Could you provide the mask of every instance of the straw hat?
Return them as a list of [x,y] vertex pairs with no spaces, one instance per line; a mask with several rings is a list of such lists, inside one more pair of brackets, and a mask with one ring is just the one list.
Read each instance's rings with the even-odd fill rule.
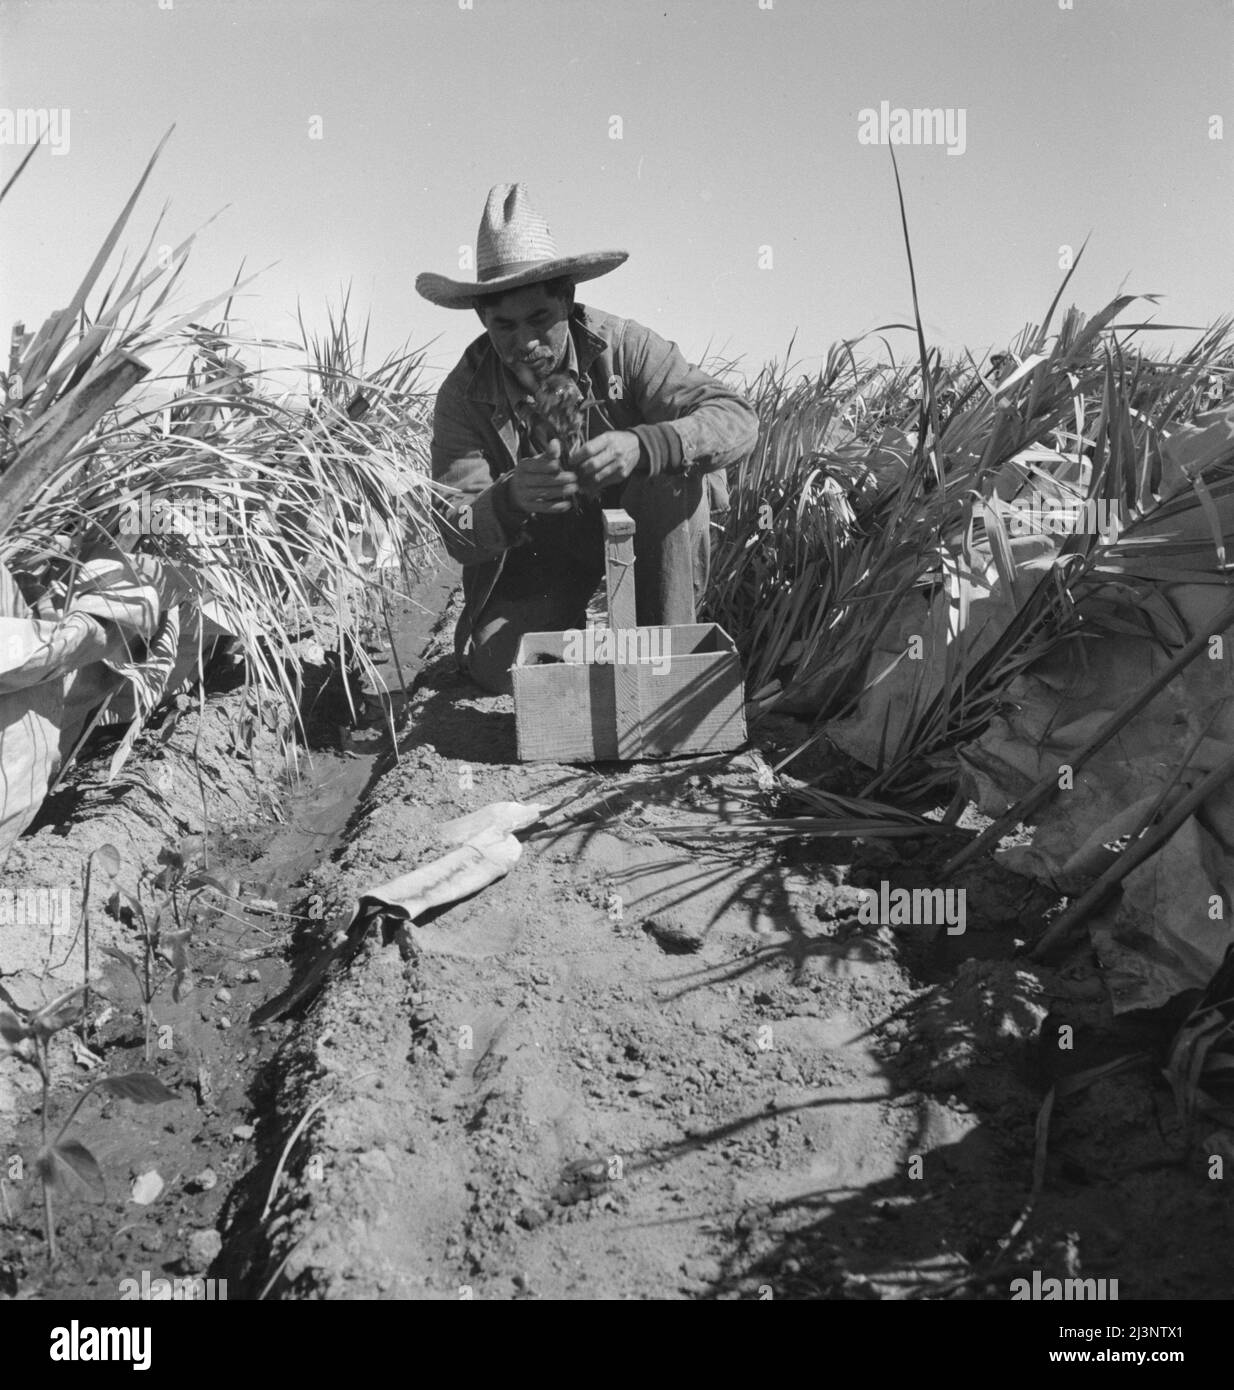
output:
[[421,296],[442,308],[471,309],[479,299],[566,275],[577,283],[599,277],[620,266],[628,257],[627,251],[603,251],[560,257],[546,220],[531,204],[524,184],[498,184],[490,190],[479,229],[476,246],[477,282],[460,282],[428,271],[418,276],[414,285]]

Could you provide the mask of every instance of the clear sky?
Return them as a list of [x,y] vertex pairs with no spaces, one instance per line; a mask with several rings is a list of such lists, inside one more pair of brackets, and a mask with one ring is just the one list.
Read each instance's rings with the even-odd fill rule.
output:
[[[1234,3],[1222,0],[908,0],[469,0],[332,0],[0,0],[0,111],[68,109],[68,152],[40,151],[0,210],[0,330],[22,317],[31,328],[68,299],[164,130],[177,125],[125,238],[138,251],[166,199],[170,242],[226,207],[195,247],[179,302],[185,308],[226,286],[240,264],[266,269],[238,309],[252,332],[293,335],[297,300],[314,325],[349,280],[377,351],[436,338],[429,361],[445,369],[480,329],[473,314],[435,309],[413,291],[419,270],[458,275],[459,246],[473,241],[489,185],[525,180],[564,252],[617,247],[630,251],[628,264],[579,292],[585,301],[649,324],[696,359],[709,347],[756,366],[797,338],[795,356],[811,366],[832,342],[911,315],[911,302],[888,146],[859,142],[860,111],[889,105],[964,112],[964,152],[923,144],[898,146],[927,336],[945,349],[1001,347],[1044,312],[1061,277],[1058,248],[1092,239],[1067,297],[1092,313],[1120,289],[1163,294],[1159,320],[1201,327],[1234,310]],[[0,143],[0,177],[8,177],[25,149]]]

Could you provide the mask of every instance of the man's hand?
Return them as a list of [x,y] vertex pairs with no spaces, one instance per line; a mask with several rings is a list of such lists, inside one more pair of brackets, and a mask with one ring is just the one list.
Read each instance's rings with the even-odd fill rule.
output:
[[552,440],[542,455],[521,460],[509,476],[509,498],[515,507],[526,513],[559,513],[569,511],[574,497],[578,491],[578,480],[575,472],[564,470],[561,465],[561,441]]
[[590,440],[574,453],[572,463],[586,493],[593,496],[609,486],[626,480],[634,471],[640,459],[640,442],[638,436],[629,431],[608,431]]

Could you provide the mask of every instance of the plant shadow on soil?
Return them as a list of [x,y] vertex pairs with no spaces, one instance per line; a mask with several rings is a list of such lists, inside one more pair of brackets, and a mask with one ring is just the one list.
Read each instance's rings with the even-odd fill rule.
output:
[[[417,683],[418,690],[431,693],[419,703],[415,725],[400,741],[400,752],[411,752],[423,745],[431,746],[440,757],[464,762],[493,765],[506,765],[516,762],[516,737],[514,712],[491,709],[481,690],[458,669],[453,656],[440,658],[426,666]],[[465,721],[455,717],[459,710],[466,710]]]
[[[1062,1020],[1072,1020],[1082,1037],[1068,1065],[1074,1072],[1131,1045],[1111,1033],[1109,1011],[1091,952],[1079,950],[1058,970],[1025,966],[1013,956],[1016,941],[1038,929],[1050,895],[989,863],[973,866],[963,882],[970,902],[966,932],[953,938],[939,929],[867,927],[832,900],[814,921],[802,921],[785,883],[801,870],[841,887],[934,885],[943,854],[935,845],[906,853],[902,843],[785,840],[770,862],[741,866],[739,853],[699,859],[696,877],[682,879],[677,907],[684,910],[703,893],[722,895],[701,938],[725,908],[776,919],[780,933],[717,945],[723,960],[685,961],[697,948],[663,932],[647,946],[684,965],[646,1005],[645,1023],[694,992],[742,990],[750,1021],[770,1026],[786,1084],[732,1105],[733,1092],[759,1090],[759,1077],[727,1063],[725,1113],[720,1119],[674,1114],[679,1138],[625,1151],[629,1174],[648,1179],[682,1171],[700,1201],[695,1162],[703,1155],[731,1175],[756,1175],[758,1193],[718,1222],[709,1260],[695,1263],[682,1291],[693,1298],[774,1297],[841,1300],[881,1298],[1007,1299],[1017,1277],[1117,1278],[1123,1297],[1223,1297],[1230,1222],[1219,1188],[1182,1149],[1163,1086],[1150,1063],[1098,1082],[1054,1105],[1044,1185],[1023,1225],[1012,1233],[1032,1191],[1038,1119],[1059,1059],[1047,1044]],[[444,658],[425,667],[415,719],[399,746],[414,768],[418,754],[506,769],[506,792],[526,797],[536,771],[515,769],[513,715],[483,696]],[[750,800],[717,803],[706,788],[727,758],[668,762],[610,786],[612,767],[589,767],[602,792],[561,827],[528,838],[550,855],[556,839],[584,849],[597,845],[630,808],[659,803],[721,816],[750,814]],[[580,774],[548,766],[535,800],[578,785]],[[649,1239],[671,1244],[673,1220],[640,1211],[637,1220]],[[268,1187],[268,1163],[241,1210],[237,1222],[248,1221]],[[636,864],[609,877],[632,890],[655,871]],[[1139,1040],[1158,1056],[1170,1029],[1158,1019]],[[483,1104],[465,1129],[479,1135],[487,1123]]]
[[[869,1093],[766,1103],[722,1124],[689,1132],[679,1143],[630,1160],[632,1171],[662,1170],[707,1147],[733,1150],[755,1165],[785,1146],[785,1129],[830,1107],[864,1106],[895,1111],[900,1154],[895,1174],[870,1181],[850,1154],[816,1164],[841,1180],[816,1187],[789,1175],[780,1193],[745,1207],[728,1232],[729,1247],[698,1298],[771,1297],[855,1300],[888,1298],[1009,1299],[1017,1278],[1105,1279],[1109,1298],[1225,1299],[1233,1287],[1225,1257],[1232,1229],[1227,1200],[1207,1170],[1211,1154],[1229,1146],[1216,1136],[1188,1151],[1160,1072],[1181,1011],[1175,1007],[1114,1022],[1090,1004],[1097,971],[1090,951],[1074,952],[1065,972],[1023,966],[1014,956],[1015,937],[1041,918],[979,917],[959,939],[931,930],[818,938],[789,912],[780,870],[826,858],[805,841],[787,845],[773,868],[744,876],[736,893],[766,903],[788,934],[681,980],[667,998],[748,978],[761,984],[754,998],[769,1020],[794,1008],[768,976],[788,986],[856,959],[871,966],[894,959],[923,992],[853,1036],[874,1043]],[[848,848],[849,883],[909,887],[938,883],[941,854],[928,850],[914,857]],[[1054,1082],[1134,1053],[1140,1061],[1055,1103],[1048,1117],[1045,1181],[1030,1203],[1043,1099]],[[969,871],[986,908],[1022,901],[1024,882],[988,864]],[[1054,1045],[1065,1022],[1077,1035],[1061,1054]],[[771,1126],[771,1142],[755,1133]]]
[[[1040,1043],[1066,1017],[1085,1031],[1073,1068],[1110,1057],[1110,1016],[1090,952],[1078,951],[1059,971],[1025,970],[1012,957],[1013,941],[1041,920],[1030,885],[987,864],[965,878],[970,904],[966,934],[865,927],[838,903],[843,887],[935,884],[941,852],[904,853],[901,845],[786,839],[769,862],[741,865],[739,854],[698,858],[697,878],[682,880],[681,908],[704,893],[722,893],[703,939],[724,907],[773,918],[783,930],[734,947],[731,936],[704,960],[639,926],[633,933],[675,967],[644,1019],[650,1033],[659,1011],[703,991],[739,991],[747,1023],[773,1029],[775,1078],[725,1061],[722,1090],[748,1094],[717,1117],[672,1113],[678,1138],[627,1152],[632,1176],[669,1178],[704,1156],[750,1182],[739,1209],[720,1213],[708,1260],[691,1269],[684,1296],[849,1299],[900,1297],[1007,1299],[1013,1277],[1118,1277],[1121,1297],[1226,1298],[1229,1206],[1193,1156],[1184,1161],[1171,1107],[1151,1064],[1103,1080],[1055,1105],[1045,1183],[1025,1228],[1001,1249],[1032,1189],[1035,1127],[1056,1060]],[[277,1253],[262,1217],[289,1130],[277,1118],[290,1079],[284,1045],[297,1023],[218,1031],[219,1005],[199,990],[187,1001],[183,1029],[194,1045],[160,1064],[160,1074],[182,1085],[185,1101],[141,1110],[113,1101],[86,1128],[106,1172],[134,1169],[156,1149],[169,1194],[153,1209],[67,1207],[60,1221],[66,1268],[46,1297],[115,1297],[116,1279],[148,1264],[154,1277],[184,1274],[184,1234],[213,1225],[228,1236],[204,1276],[228,1281],[231,1298],[259,1298],[273,1281]],[[282,884],[297,894],[282,941],[298,969],[320,952],[332,924],[309,913],[302,879],[312,863],[347,841],[366,797],[400,759],[415,768],[419,754],[496,769],[515,763],[514,716],[484,696],[443,656],[421,672],[416,717],[394,745],[378,737],[359,761],[330,755],[321,775],[346,775],[328,831],[298,821],[315,796],[310,782],[277,841],[256,827],[233,842],[238,867],[283,864]],[[669,762],[609,787],[611,767],[588,768],[602,794],[568,820],[576,845],[593,846],[633,807],[664,804],[719,818],[749,816],[750,799],[715,797],[727,758]],[[305,687],[317,749],[331,750],[351,711],[334,668]],[[21,1297],[41,1238],[29,1204],[20,1219],[22,1250],[0,1260],[0,1294]],[[288,976],[285,961],[244,985],[207,958],[201,963],[236,995],[232,1013],[268,998]],[[548,767],[506,784],[514,794],[547,801],[579,786],[579,771]],[[836,888],[814,920],[802,920],[786,881],[803,872]],[[110,1057],[141,1054],[130,1010],[104,1041]],[[40,822],[65,834],[76,810],[60,793]],[[648,1239],[671,1241],[672,1218],[640,1213]],[[181,1182],[207,1166],[218,1171],[213,1195]],[[648,872],[636,863],[612,877],[635,891]],[[1166,1033],[1150,1028],[1136,1041],[1158,1051]],[[38,1125],[32,1113],[18,1139],[25,1152]],[[203,1097],[201,1065],[214,1077]],[[534,842],[551,852],[553,833]],[[245,1119],[256,1131],[235,1137]]]

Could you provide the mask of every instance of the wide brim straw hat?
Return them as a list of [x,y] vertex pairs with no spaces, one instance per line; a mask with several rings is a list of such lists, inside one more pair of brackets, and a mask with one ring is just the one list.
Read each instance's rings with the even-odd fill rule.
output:
[[420,295],[441,308],[471,309],[483,298],[566,275],[576,283],[591,280],[612,271],[626,261],[629,253],[615,249],[561,257],[545,218],[533,207],[523,183],[495,185],[489,192],[476,243],[477,280],[473,282],[457,281],[429,271],[418,275],[414,285]]

